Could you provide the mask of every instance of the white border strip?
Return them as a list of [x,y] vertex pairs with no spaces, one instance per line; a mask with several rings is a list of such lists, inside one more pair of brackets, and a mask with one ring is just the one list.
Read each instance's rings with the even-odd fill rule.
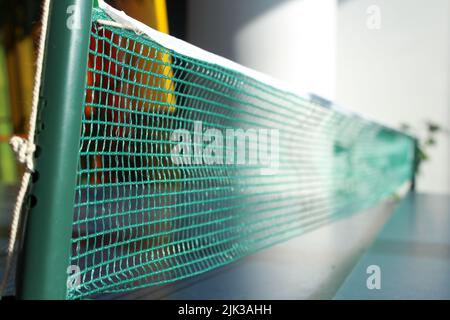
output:
[[311,102],[316,102],[319,100],[327,101],[327,105],[322,105],[322,107],[330,108],[347,115],[356,117],[360,119],[389,129],[414,138],[414,137],[397,129],[381,123],[376,120],[334,103],[318,95],[311,93],[303,92],[281,81],[270,76],[244,66],[225,58],[212,53],[179,39],[156,30],[128,16],[125,12],[117,10],[104,2],[104,0],[98,0],[99,7],[107,13],[114,21],[98,20],[101,24],[132,30],[138,34],[144,34],[164,47],[186,56],[220,66],[240,73],[284,92],[292,94]]

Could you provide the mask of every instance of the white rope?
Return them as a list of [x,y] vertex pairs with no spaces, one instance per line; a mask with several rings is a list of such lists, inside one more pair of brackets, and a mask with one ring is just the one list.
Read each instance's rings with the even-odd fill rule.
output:
[[7,286],[14,256],[17,240],[18,228],[20,224],[21,213],[25,197],[32,174],[34,170],[34,161],[33,156],[36,149],[35,143],[35,133],[40,89],[46,38],[48,23],[50,0],[45,0],[43,5],[41,31],[39,42],[33,92],[32,108],[29,121],[29,127],[28,140],[17,136],[11,138],[10,143],[18,161],[26,166],[26,171],[23,176],[14,208],[9,240],[6,263],[2,283],[0,289],[0,299],[3,295]]

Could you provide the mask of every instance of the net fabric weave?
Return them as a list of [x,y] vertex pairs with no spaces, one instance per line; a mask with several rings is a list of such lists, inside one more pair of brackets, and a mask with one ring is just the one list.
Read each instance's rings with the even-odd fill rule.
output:
[[[230,263],[257,251],[373,205],[390,195],[411,178],[413,159],[413,142],[411,138],[390,129],[323,105],[320,100],[313,100],[285,92],[230,69],[200,61],[167,49],[147,37],[128,30],[100,24],[95,20],[107,18],[102,11],[96,10],[92,24],[83,126],[80,139],[80,154],[74,212],[71,263],[81,269],[81,286],[68,288],[68,298],[75,299],[106,292],[119,292],[152,285],[158,285],[197,275]],[[264,165],[260,163],[237,164],[219,160],[216,154],[193,156],[191,163],[174,163],[171,153],[177,142],[172,139],[173,132],[180,128],[192,133],[201,121],[203,133],[210,128],[224,133],[227,129],[256,130],[263,129],[278,130],[279,167],[270,174],[264,173]],[[208,148],[208,141],[193,141],[193,148]],[[223,145],[223,154],[237,153],[237,148]],[[250,155],[255,146],[248,143],[245,149]]]

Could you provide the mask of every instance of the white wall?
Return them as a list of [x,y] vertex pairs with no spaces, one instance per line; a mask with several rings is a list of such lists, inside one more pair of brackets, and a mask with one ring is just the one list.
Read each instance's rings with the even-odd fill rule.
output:
[[[417,127],[424,127],[423,120],[429,119],[450,127],[450,0],[340,0],[338,10],[337,62],[336,95],[338,102],[396,127],[402,122],[407,122]],[[450,193],[450,140],[448,134],[439,137],[438,144],[430,153],[431,162],[425,163],[418,181],[418,191],[439,192]],[[369,29],[366,23],[369,16],[366,11],[370,5],[376,5],[380,9],[381,17],[380,29]]]
[[[450,128],[450,1],[446,0],[220,0],[190,0],[188,8],[188,40],[194,44],[285,81],[302,91],[314,92],[334,100],[343,105],[396,127],[404,121],[424,130],[424,120],[430,119]],[[418,183],[419,191],[450,193],[450,140],[448,134],[439,136],[438,144],[430,153],[430,161],[424,164]],[[366,12],[369,7],[375,5],[380,9],[381,17],[380,29],[369,29],[366,22],[371,16]]]
[[285,81],[302,91],[310,91],[332,99],[335,92],[336,24],[336,13],[337,5],[336,0],[190,0],[188,10],[188,41],[198,46]]

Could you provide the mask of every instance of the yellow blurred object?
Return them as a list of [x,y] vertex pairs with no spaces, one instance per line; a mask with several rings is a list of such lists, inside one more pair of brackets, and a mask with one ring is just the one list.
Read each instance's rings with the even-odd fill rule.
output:
[[[9,95],[9,101],[8,106],[10,109],[9,116],[11,123],[11,131],[1,137],[3,147],[11,153],[10,146],[5,142],[13,135],[21,135],[28,130],[28,124],[32,106],[32,101],[33,83],[35,68],[35,57],[33,41],[33,36],[31,34],[26,37],[14,39],[10,44],[5,51],[5,57],[7,68],[7,88]],[[14,165],[5,170],[14,172],[14,179],[6,179],[15,182],[16,172],[21,175],[24,167],[13,161]],[[6,162],[2,159],[2,167],[6,166]],[[12,29],[10,32],[14,32]]]
[[11,121],[10,111],[10,98],[7,71],[6,53],[3,45],[0,45],[0,183],[5,184],[14,184],[17,180],[17,168],[14,155],[8,143],[13,133],[13,129]]
[[126,12],[126,14],[143,23],[161,32],[168,34],[169,32],[167,12],[166,4],[165,0],[117,0],[116,3],[118,7],[122,10]]
[[14,132],[19,133],[26,132],[28,128],[26,127],[31,111],[34,73],[34,62],[35,60],[32,34],[14,43],[13,47],[7,50],[7,59],[10,96],[11,98],[11,117],[12,117]]
[[[134,90],[134,87],[129,89],[135,93],[130,93],[140,98],[144,103],[143,108],[145,111],[174,112],[175,100],[175,86],[172,80],[173,72],[169,64],[171,57],[167,54],[163,54],[147,47],[139,50],[137,45],[135,51],[140,54],[147,57],[151,57],[159,62],[149,63],[143,59],[136,59],[135,64],[137,71],[134,72],[134,77],[140,85],[138,90]],[[149,74],[149,72],[155,74],[161,74],[167,76],[164,78]],[[147,85],[150,84],[154,87],[158,89],[153,89]]]
[[[133,93],[145,101],[157,101],[152,103],[144,102],[144,110],[149,111],[174,112],[175,101],[175,86],[172,80],[173,74],[172,68],[168,65],[171,61],[170,55],[159,52],[155,53],[151,48],[141,48],[138,44],[135,49],[135,52],[142,56],[149,57],[162,62],[160,63],[149,63],[143,59],[135,59],[136,68],[143,71],[136,71],[135,77],[139,83],[143,85],[141,88]],[[167,10],[165,0],[117,0],[116,5],[128,15],[153,28],[161,32],[168,34],[169,32]],[[149,83],[159,88],[157,90],[145,89],[141,89]],[[158,73],[167,76],[163,78],[150,76],[148,72]],[[159,106],[158,102],[165,103]],[[130,90],[135,90],[131,87]]]

